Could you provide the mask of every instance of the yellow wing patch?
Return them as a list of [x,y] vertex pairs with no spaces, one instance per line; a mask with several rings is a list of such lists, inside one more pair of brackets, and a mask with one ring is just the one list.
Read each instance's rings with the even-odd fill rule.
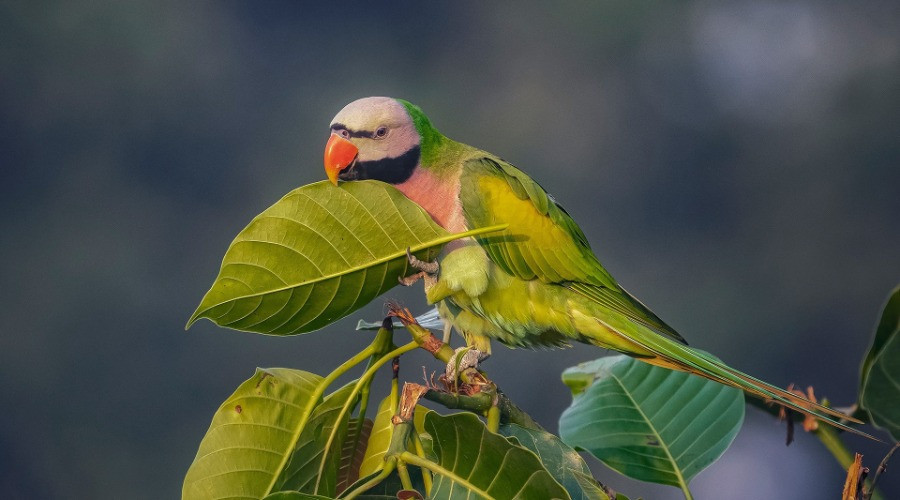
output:
[[477,239],[492,261],[509,274],[524,280],[538,279],[545,283],[559,284],[658,332],[684,343],[683,338],[642,304],[622,289],[602,266],[590,248],[584,235],[572,219],[539,185],[513,166],[495,158],[486,157],[468,162],[462,176],[460,198],[469,227],[480,227],[503,223],[508,224],[507,230]]
[[540,279],[545,282],[579,281],[600,284],[591,276],[594,266],[600,266],[591,252],[574,241],[570,232],[564,227],[557,224],[546,214],[539,211],[530,199],[518,197],[504,178],[485,174],[478,179],[477,184],[484,212],[491,219],[509,224],[508,228],[501,233],[481,239],[491,257],[509,273],[523,279]]

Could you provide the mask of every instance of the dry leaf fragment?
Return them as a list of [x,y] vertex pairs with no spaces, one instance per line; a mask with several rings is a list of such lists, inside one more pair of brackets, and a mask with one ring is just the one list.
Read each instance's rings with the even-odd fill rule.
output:
[[856,452],[854,461],[848,469],[842,495],[842,500],[861,500],[863,497],[863,486],[865,477],[868,473],[868,469],[862,466],[862,455]]

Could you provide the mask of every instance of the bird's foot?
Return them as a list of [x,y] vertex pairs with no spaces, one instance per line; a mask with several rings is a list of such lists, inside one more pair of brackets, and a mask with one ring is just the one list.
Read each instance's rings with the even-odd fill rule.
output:
[[435,275],[439,272],[439,263],[435,261],[428,262],[420,260],[416,256],[412,254],[409,247],[407,247],[406,252],[407,259],[411,267],[428,274]]
[[421,279],[425,281],[426,290],[437,283],[437,274],[439,271],[439,265],[437,261],[427,262],[420,260],[412,254],[409,248],[406,249],[407,259],[411,267],[420,271],[409,276],[397,278],[402,286],[411,286]]
[[487,359],[491,354],[483,352],[471,347],[459,347],[454,353],[447,364],[445,371],[445,380],[452,383],[458,379],[463,372],[469,369],[477,370],[479,363]]
[[424,279],[427,285],[433,278],[429,274],[423,271],[404,277],[399,275],[398,279],[399,283],[404,286],[411,286],[418,282],[420,279]]

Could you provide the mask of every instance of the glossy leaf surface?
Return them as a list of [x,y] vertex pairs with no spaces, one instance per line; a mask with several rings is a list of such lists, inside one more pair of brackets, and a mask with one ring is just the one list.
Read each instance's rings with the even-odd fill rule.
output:
[[218,409],[206,434],[201,442],[196,456],[185,477],[182,495],[184,499],[196,499],[235,497],[249,497],[260,498],[285,488],[275,488],[286,468],[295,445],[303,429],[302,422],[305,409],[319,402],[311,399],[322,378],[314,374],[298,370],[275,368],[271,369],[258,369],[252,377],[241,385]]
[[461,413],[445,416],[429,411],[425,416],[423,429],[431,438],[429,458],[440,466],[445,472],[435,473],[430,498],[493,498],[497,499],[528,498],[542,499],[569,498],[568,493],[543,466],[534,453],[502,436],[488,431],[483,422],[471,413]]
[[[226,251],[218,276],[189,321],[188,326],[201,318],[206,318],[221,326],[264,334],[283,335],[306,333],[323,327],[351,313],[398,284],[398,278],[411,272],[405,255],[408,247],[422,260],[432,260],[445,243],[461,236],[448,234],[422,209],[390,185],[376,181],[343,183],[336,187],[325,181],[296,188],[255,218],[237,236]],[[467,233],[491,232],[487,229]]]
[[556,436],[544,431],[533,429],[524,428],[514,424],[501,425],[499,430],[502,435],[515,438],[519,444],[535,453],[548,472],[566,489],[573,500],[609,500],[608,496],[593,478],[590,470],[578,452],[564,443]]

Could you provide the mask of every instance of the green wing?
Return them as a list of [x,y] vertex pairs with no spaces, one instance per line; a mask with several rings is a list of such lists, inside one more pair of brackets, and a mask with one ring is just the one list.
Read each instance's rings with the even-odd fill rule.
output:
[[520,170],[498,158],[486,155],[466,162],[461,177],[461,203],[469,227],[481,227],[497,224],[509,224],[508,229],[477,239],[492,261],[509,274],[524,280],[536,279],[566,287],[624,315],[633,321],[682,342],[683,338],[636,299],[618,285],[615,280],[603,267],[593,253],[584,234],[567,212],[538,184]]

